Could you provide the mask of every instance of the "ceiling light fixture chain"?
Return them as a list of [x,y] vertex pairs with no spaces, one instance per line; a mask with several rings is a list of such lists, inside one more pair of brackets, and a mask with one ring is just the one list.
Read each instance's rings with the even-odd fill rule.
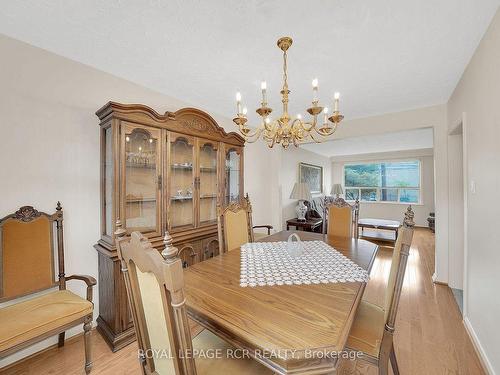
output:
[[[281,144],[284,149],[288,148],[290,144],[297,146],[302,142],[309,138],[318,143],[322,142],[325,138],[333,134],[344,117],[339,110],[339,101],[340,95],[337,91],[334,95],[334,108],[332,116],[328,117],[328,108],[319,105],[318,92],[318,79],[312,80],[313,92],[312,106],[306,110],[313,117],[311,121],[303,121],[302,117],[299,113],[296,118],[292,120],[288,112],[289,95],[288,78],[287,51],[294,41],[289,37],[283,37],[278,40],[277,45],[283,52],[283,84],[281,92],[283,108],[282,114],[278,119],[272,120],[269,118],[272,111],[267,102],[267,84],[264,80],[261,84],[262,97],[261,106],[256,111],[262,119],[262,123],[252,132],[247,125],[247,108],[241,106],[241,95],[238,91],[236,95],[237,107],[237,116],[233,120],[238,127],[240,132],[248,142],[252,143],[257,141],[261,136],[271,149],[275,144]],[[322,112],[324,115],[323,123],[318,127],[318,117]],[[323,138],[316,138],[316,134],[322,137]]]

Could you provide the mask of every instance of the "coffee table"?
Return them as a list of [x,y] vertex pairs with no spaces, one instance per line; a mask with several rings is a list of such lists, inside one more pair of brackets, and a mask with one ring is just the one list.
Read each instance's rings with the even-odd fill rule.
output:
[[[358,227],[361,228],[361,237],[384,241],[395,242],[397,239],[398,234],[398,230],[401,225],[399,221],[388,220],[382,219],[377,219],[368,218],[364,219],[358,219]],[[377,231],[365,236],[364,231],[365,228],[370,228],[383,230],[390,231],[394,232],[394,237],[386,233]]]

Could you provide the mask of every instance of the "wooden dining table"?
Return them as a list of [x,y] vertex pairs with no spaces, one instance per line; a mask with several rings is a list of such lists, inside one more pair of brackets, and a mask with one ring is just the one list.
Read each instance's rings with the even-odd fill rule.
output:
[[[240,350],[239,354],[244,356],[248,355],[279,374],[334,374],[340,357],[336,355],[343,351],[357,308],[362,296],[366,283],[362,282],[246,287],[240,287],[240,249],[238,248],[192,266],[184,271],[187,312],[189,316],[204,327],[230,343]],[[288,231],[282,231],[264,238],[259,241],[286,241],[291,233],[298,233],[302,241],[313,240],[322,240],[366,270],[370,270],[378,249],[377,245],[362,239],[336,237],[315,233]]]

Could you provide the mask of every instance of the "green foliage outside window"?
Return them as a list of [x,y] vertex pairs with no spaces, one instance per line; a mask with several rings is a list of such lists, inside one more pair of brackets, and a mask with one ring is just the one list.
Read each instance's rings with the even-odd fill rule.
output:
[[360,199],[366,201],[375,201],[400,202],[417,203],[420,199],[420,161],[416,160],[410,161],[384,162],[376,163],[345,165],[344,170],[344,177],[346,192],[346,198],[349,200]]

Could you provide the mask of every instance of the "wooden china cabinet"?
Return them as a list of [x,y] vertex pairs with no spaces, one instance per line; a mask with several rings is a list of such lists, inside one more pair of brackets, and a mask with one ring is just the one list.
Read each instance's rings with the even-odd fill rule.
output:
[[98,252],[99,280],[99,307],[98,328],[114,352],[135,340],[132,318],[128,305],[126,291],[114,242],[115,223],[119,219],[127,233],[139,231],[146,235],[158,250],[163,250],[163,238],[166,228],[172,236],[185,267],[218,254],[219,248],[217,233],[217,205],[239,200],[243,195],[243,155],[244,139],[235,133],[227,133],[208,114],[197,109],[187,108],[161,115],[148,106],[110,102],[96,112],[100,120],[101,142],[101,237],[94,247]]

